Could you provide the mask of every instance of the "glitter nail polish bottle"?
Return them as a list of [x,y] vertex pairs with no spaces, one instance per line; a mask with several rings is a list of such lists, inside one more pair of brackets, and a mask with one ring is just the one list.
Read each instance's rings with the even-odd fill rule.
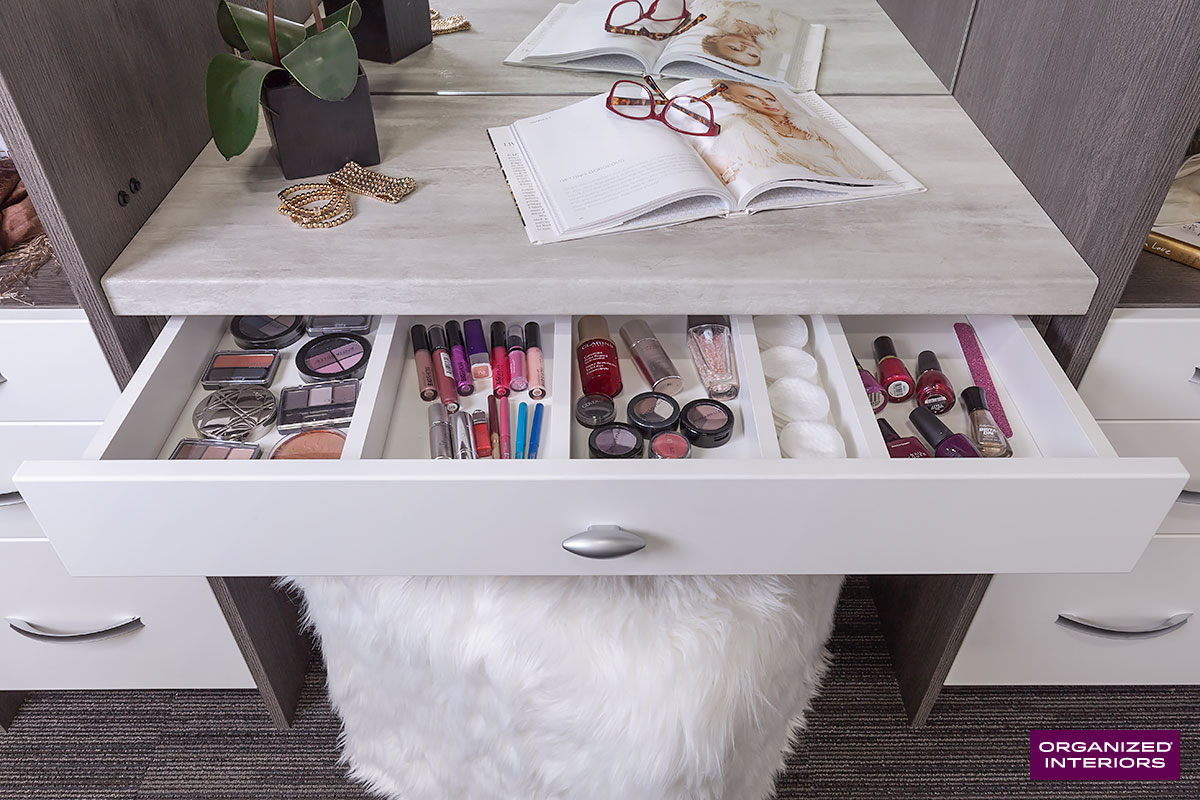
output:
[[710,398],[718,400],[729,400],[738,397],[739,383],[729,317],[725,315],[688,315],[687,336],[688,347],[703,384]]

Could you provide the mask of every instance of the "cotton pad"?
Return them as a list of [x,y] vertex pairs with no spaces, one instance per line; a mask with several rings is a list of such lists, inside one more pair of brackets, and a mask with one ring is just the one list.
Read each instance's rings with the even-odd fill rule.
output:
[[828,415],[830,408],[829,400],[821,387],[802,378],[789,376],[781,378],[771,385],[768,391],[768,399],[775,417],[786,422],[805,420],[823,420]]
[[769,381],[775,381],[781,378],[791,376],[803,378],[810,381],[816,378],[818,370],[816,359],[803,350],[793,347],[782,345],[776,345],[762,352],[761,359],[765,376]]
[[797,348],[803,348],[808,344],[809,334],[807,324],[802,317],[791,315],[781,315],[779,316],[758,316],[754,317],[755,332],[760,344],[760,348],[778,345],[784,345]]
[[791,423],[784,427],[779,437],[782,453],[789,458],[842,458],[847,457],[844,440],[836,428],[828,423],[817,421],[800,421]]

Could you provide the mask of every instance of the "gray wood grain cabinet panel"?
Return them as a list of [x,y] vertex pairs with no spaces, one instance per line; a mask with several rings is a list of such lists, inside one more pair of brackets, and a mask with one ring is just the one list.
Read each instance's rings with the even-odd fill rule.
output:
[[1071,378],[1078,381],[1133,267],[1147,231],[1200,119],[1200,0],[1059,0],[978,0],[953,95],[1099,277],[1099,287],[1086,317],[1053,317],[1042,324],[1048,342]]
[[987,0],[879,0],[879,4],[946,87],[952,90],[976,3]]

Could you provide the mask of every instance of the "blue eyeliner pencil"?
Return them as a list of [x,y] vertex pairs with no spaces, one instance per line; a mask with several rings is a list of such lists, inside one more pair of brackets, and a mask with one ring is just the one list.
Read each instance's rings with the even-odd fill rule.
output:
[[538,402],[535,406],[531,426],[529,444],[528,459],[537,459],[540,442],[540,437],[543,415],[543,403]]
[[515,455],[515,459],[525,459],[525,454],[527,423],[527,403],[521,402],[518,409],[516,450]]

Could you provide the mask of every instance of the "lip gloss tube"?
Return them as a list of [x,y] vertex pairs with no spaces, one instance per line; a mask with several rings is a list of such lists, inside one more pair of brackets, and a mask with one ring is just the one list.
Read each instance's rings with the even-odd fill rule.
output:
[[501,451],[499,433],[499,415],[496,395],[489,395],[488,400],[488,428],[491,447],[491,459],[501,459]]
[[459,405],[456,386],[454,379],[451,358],[447,348],[445,330],[440,325],[433,325],[428,330],[429,341],[433,354],[435,379],[441,401],[450,413],[456,413],[459,409]]
[[497,399],[497,404],[499,419],[498,423],[501,455],[501,459],[512,459],[510,423],[509,416],[508,400],[507,396],[502,396]]
[[507,343],[508,359],[510,374],[510,386],[513,391],[520,392],[525,391],[529,386],[526,374],[526,349],[523,326],[513,325],[508,328]]
[[438,391],[432,357],[430,351],[426,328],[422,325],[413,325],[410,330],[410,337],[416,365],[419,385],[419,393],[422,400],[431,401],[438,397]]
[[535,400],[540,400],[546,396],[544,356],[541,347],[541,336],[540,325],[536,322],[530,322],[525,325],[526,364],[529,396]]
[[474,381],[467,355],[461,328],[457,321],[452,320],[447,322],[445,328],[448,340],[454,378],[458,394],[462,396],[471,395],[474,391]]
[[491,377],[490,359],[481,319],[467,319],[464,324],[467,353],[472,371],[473,378],[477,380],[485,380]]
[[488,413],[482,410],[476,410],[471,415],[473,436],[477,458],[487,458],[491,456],[492,450],[489,433]]
[[492,378],[494,394],[502,398],[508,396],[510,389],[510,377],[506,336],[506,329],[503,322],[497,321],[492,324],[491,329],[492,363]]

